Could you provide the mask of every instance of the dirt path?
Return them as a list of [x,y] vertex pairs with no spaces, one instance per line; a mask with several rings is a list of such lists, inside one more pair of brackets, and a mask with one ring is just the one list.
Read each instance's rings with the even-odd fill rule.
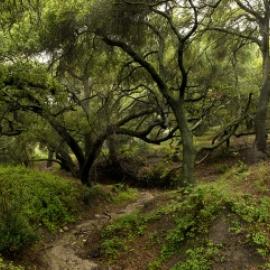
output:
[[142,209],[145,204],[150,201],[154,198],[153,194],[149,192],[141,192],[137,201],[131,203],[124,208],[112,213],[97,215],[92,219],[83,221],[70,231],[63,233],[62,237],[54,242],[44,251],[44,255],[42,256],[42,260],[47,267],[44,269],[49,270],[96,270],[100,268],[94,261],[83,259],[78,255],[83,248],[86,241],[88,235],[95,230],[100,230],[104,224],[108,223],[109,219],[115,219],[123,215],[131,213],[136,210]]

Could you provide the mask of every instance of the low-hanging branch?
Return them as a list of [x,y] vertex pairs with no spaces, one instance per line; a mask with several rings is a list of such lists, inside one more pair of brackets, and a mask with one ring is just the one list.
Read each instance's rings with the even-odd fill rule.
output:
[[148,136],[154,128],[160,125],[160,123],[158,124],[154,124],[145,130],[141,131],[134,131],[123,128],[118,129],[116,132],[116,134],[127,135],[140,139],[148,143],[159,145],[159,144],[168,140],[176,136],[175,135],[175,134],[178,129],[178,127],[174,127],[174,128],[170,130],[170,132],[163,137],[153,139],[148,137]]

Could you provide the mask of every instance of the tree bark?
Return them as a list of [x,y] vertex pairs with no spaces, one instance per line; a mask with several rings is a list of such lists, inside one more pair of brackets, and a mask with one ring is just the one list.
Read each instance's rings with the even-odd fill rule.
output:
[[182,159],[183,165],[182,178],[183,176],[182,183],[182,184],[186,186],[189,185],[194,185],[195,183],[194,170],[196,154],[195,147],[194,149],[193,135],[190,129],[189,129],[187,120],[184,107],[184,101],[182,100],[179,102],[175,102],[172,106],[181,135],[181,141],[183,149]]
[[100,153],[104,142],[105,138],[101,137],[95,142],[94,142],[88,152],[88,156],[86,158],[85,162],[82,164],[80,164],[80,177],[82,184],[89,186],[92,186],[92,182],[91,175],[94,164]]
[[[263,38],[261,46],[261,50],[263,59],[263,82],[258,102],[255,120],[255,135],[256,133],[254,152],[255,161],[261,157],[266,156],[267,152],[267,120],[268,106],[270,94],[270,66],[269,43],[269,16],[266,17],[262,26],[261,24],[261,33]],[[259,151],[260,155],[257,154]]]
[[[266,124],[267,120],[268,106],[269,100],[270,90],[269,65],[269,57],[268,55],[267,63],[264,68],[264,72],[265,72],[263,85],[260,94],[257,109],[255,121],[255,134],[256,132],[255,146],[257,151],[261,152],[266,154],[267,148],[267,126]],[[268,73],[266,76],[266,72]]]

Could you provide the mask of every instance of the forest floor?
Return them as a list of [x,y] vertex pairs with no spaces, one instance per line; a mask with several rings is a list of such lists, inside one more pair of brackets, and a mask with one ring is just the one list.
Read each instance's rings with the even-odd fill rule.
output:
[[[245,156],[238,153],[229,157],[217,156],[197,166],[196,175],[198,182],[197,187],[172,189],[136,189],[136,196],[121,200],[117,203],[103,199],[94,203],[84,210],[79,221],[73,225],[65,226],[53,237],[49,236],[46,240],[40,243],[23,257],[22,264],[29,270],[159,270],[270,270],[270,162],[266,161],[257,164],[247,165]],[[116,185],[100,185],[105,192],[105,196],[113,190]]]
[[197,187],[188,191],[179,189],[159,192],[138,211],[125,215],[118,219],[112,221],[99,232],[90,234],[82,254],[82,258],[93,258],[98,265],[100,270],[153,270],[158,269],[171,270],[249,270],[270,269],[269,259],[270,243],[270,200],[269,196],[270,172],[269,162],[263,162],[256,165],[248,166],[234,159],[227,160],[199,167],[197,173],[200,177],[200,182]]
[[[155,190],[148,191],[146,190],[136,190],[136,196],[132,195],[130,199],[123,198],[118,202],[113,202],[104,198],[102,198],[88,209],[85,209],[80,219],[76,224],[65,226],[56,234],[54,236],[48,235],[47,240],[41,242],[30,250],[25,252],[19,261],[24,265],[26,269],[45,270],[96,270],[101,269],[98,262],[90,256],[85,259],[85,255],[88,251],[88,243],[92,241],[91,237],[101,231],[104,227],[106,225],[124,216],[140,210],[148,203],[154,199],[160,192]],[[102,188],[105,193],[103,194],[110,194],[108,190],[111,192],[112,186],[103,186]]]
[[96,208],[91,210],[83,217],[81,221],[69,228],[63,228],[56,238],[45,245],[35,255],[34,263],[39,266],[33,269],[46,270],[152,270],[158,269],[175,270],[250,270],[269,269],[270,231],[269,227],[270,213],[269,187],[270,179],[270,167],[268,162],[248,167],[244,164],[233,159],[229,159],[224,163],[219,162],[198,167],[197,173],[200,177],[200,182],[197,187],[185,192],[183,189],[171,190],[138,190],[137,197],[117,205],[110,203],[102,203]]
[[43,265],[47,265],[45,269],[56,270],[93,270],[100,269],[97,262],[93,260],[81,258],[80,254],[83,250],[85,246],[85,242],[89,239],[89,234],[100,230],[108,221],[112,221],[122,216],[141,209],[145,204],[153,199],[154,195],[149,192],[142,191],[138,194],[138,198],[135,202],[130,203],[123,207],[112,209],[107,209],[106,212],[97,213],[92,218],[84,220],[75,226],[69,231],[63,233],[61,237],[49,245],[43,252],[41,259]]

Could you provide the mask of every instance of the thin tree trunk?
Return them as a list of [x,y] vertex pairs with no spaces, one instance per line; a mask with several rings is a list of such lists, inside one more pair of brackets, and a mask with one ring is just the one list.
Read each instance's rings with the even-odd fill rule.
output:
[[53,164],[53,160],[54,152],[53,150],[49,148],[48,151],[48,160],[46,166],[47,168],[51,168]]

